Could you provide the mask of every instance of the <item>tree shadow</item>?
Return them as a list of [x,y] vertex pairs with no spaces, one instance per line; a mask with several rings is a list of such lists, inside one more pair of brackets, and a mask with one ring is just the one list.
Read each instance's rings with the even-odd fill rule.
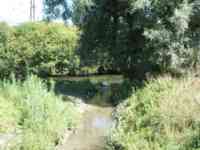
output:
[[70,96],[79,98],[86,102],[87,101],[90,99],[95,96],[98,91],[97,88],[97,84],[94,84],[88,80],[76,81],[63,80],[59,80],[55,82],[54,90],[56,94],[66,96]]
[[128,97],[132,94],[132,86],[128,80],[124,80],[123,82],[119,83],[111,83],[106,81],[104,82],[96,82],[94,83],[87,79],[75,81],[72,81],[64,79],[65,80],[60,79],[62,80],[55,80],[54,89],[55,93],[63,96],[65,101],[70,99],[66,98],[68,97],[72,97],[77,98],[84,102],[85,103],[100,106],[105,106],[103,107],[110,106],[115,106],[117,105]]

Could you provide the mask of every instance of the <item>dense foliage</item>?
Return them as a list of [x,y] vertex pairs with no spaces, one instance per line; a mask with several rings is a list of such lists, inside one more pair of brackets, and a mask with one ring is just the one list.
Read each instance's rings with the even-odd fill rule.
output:
[[13,79],[12,81],[4,81],[0,83],[0,133],[15,133],[16,131],[17,136],[11,145],[14,146],[12,150],[54,150],[56,145],[62,136],[65,129],[70,129],[74,128],[78,120],[78,112],[73,104],[69,102],[63,102],[61,98],[55,95],[53,91],[48,91],[46,85],[43,81],[38,78],[34,76],[30,76],[25,82],[19,82]]
[[14,27],[10,27],[2,22],[0,25],[0,78],[7,76],[12,72],[18,75],[23,75],[29,72],[41,75],[48,74],[66,74],[73,73],[79,66],[79,57],[77,56],[75,51],[76,49],[78,37],[78,30],[74,27],[67,27],[61,24],[51,23],[47,24],[42,22],[34,23],[27,23]]
[[111,137],[111,141],[109,149],[116,150],[196,150],[200,148],[199,139],[200,134],[199,133],[200,123],[198,114],[200,110],[199,99],[199,79],[193,78],[186,78],[177,80],[169,77],[164,77],[154,80],[150,81],[144,88],[139,90],[135,93],[129,98],[123,104],[118,107],[117,115],[116,116],[117,124],[112,133]]
[[[161,69],[165,71],[169,69],[174,69],[185,67],[190,67],[193,63],[197,64],[199,62],[190,62],[193,61],[198,61],[198,59],[193,59],[199,52],[196,46],[199,45],[199,38],[196,39],[196,45],[191,45],[194,37],[190,37],[195,33],[191,29],[193,25],[192,21],[199,13],[199,11],[194,11],[199,7],[198,1],[172,0],[170,2],[166,1],[146,0],[127,0],[123,1],[113,0],[106,0],[98,1],[94,0],[92,6],[85,17],[85,21],[82,26],[83,34],[82,33],[81,54],[84,60],[91,60],[87,63],[91,63],[93,59],[97,64],[100,60],[100,63],[110,64],[118,67],[123,72],[131,73],[132,76],[136,77],[142,77],[147,72],[151,72],[155,70],[160,71]],[[200,25],[196,22],[194,29],[195,30],[199,29]],[[85,54],[87,53],[91,52],[89,56]]]
[[196,67],[199,63],[199,35],[200,23],[199,25],[200,4],[198,0],[172,0],[168,1],[162,0],[103,0],[100,1],[96,0],[74,0],[72,10],[72,19],[76,25],[78,25],[82,30],[82,34],[80,48],[80,52],[82,60],[87,65],[100,64],[106,68],[113,68],[122,72],[130,74],[133,76],[142,78],[146,72],[161,71],[176,69],[180,69],[188,67]]
[[87,12],[92,5],[92,0],[72,0],[72,13],[71,17],[74,24],[78,26],[80,26],[84,23],[84,19],[87,13]]
[[44,6],[45,18],[47,21],[51,21],[52,19],[56,19],[61,18],[65,20],[67,20],[71,15],[71,11],[67,0],[44,0],[45,8]]
[[63,19],[67,24],[68,19],[71,19],[74,24],[79,26],[83,23],[85,15],[86,15],[87,11],[91,5],[92,4],[92,0],[74,0],[70,1],[64,0],[44,0],[44,4],[45,20],[50,21],[58,19]]

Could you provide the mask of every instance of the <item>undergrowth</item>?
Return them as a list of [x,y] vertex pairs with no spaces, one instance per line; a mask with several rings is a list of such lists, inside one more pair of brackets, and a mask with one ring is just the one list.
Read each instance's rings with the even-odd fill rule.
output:
[[109,150],[200,150],[200,116],[199,118],[200,110],[200,79],[190,77],[179,79],[174,79],[170,77],[161,77],[154,80],[149,81],[143,89],[139,89],[129,98],[122,104],[118,108],[116,116],[116,127],[112,130],[112,134],[109,138],[108,147]]
[[19,82],[13,79],[12,81],[4,81],[0,83],[0,133],[4,133],[4,134],[13,132],[20,131],[21,133],[17,140],[15,140],[19,142],[14,144],[13,150],[53,150],[63,134],[63,133],[66,128],[70,129],[74,128],[77,123],[78,119],[78,112],[73,104],[69,102],[63,102],[61,97],[56,96],[52,90],[48,91],[45,83],[40,79],[34,76],[30,76],[27,80],[23,82]]

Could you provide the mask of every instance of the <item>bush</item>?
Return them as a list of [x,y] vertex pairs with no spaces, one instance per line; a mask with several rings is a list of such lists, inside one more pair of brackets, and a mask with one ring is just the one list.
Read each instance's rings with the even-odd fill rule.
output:
[[98,74],[99,73],[98,70],[98,66],[89,66],[91,67],[86,66],[82,66],[81,68],[80,66],[79,72],[77,74],[82,76],[86,76]]
[[58,74],[68,74],[75,71],[79,66],[79,57],[77,56],[75,51],[76,49],[78,38],[78,30],[74,27],[67,27],[61,24],[53,23],[35,22],[37,23],[27,23],[14,27],[10,27],[5,24],[1,23],[0,26],[0,65],[1,77],[4,77],[12,72],[16,73],[15,74],[24,76],[28,72],[30,72],[41,75]]
[[20,119],[20,113],[18,109],[14,106],[13,102],[8,101],[4,98],[1,95],[0,97],[0,133],[2,133],[13,132],[17,127],[18,120]]
[[9,75],[11,71],[12,69],[13,71],[13,67],[12,64],[13,66],[12,60],[13,62],[13,56],[9,56],[11,57],[9,58],[7,49],[8,43],[12,38],[13,36],[13,28],[9,27],[8,25],[4,23],[0,23],[0,78],[2,78]]
[[[30,76],[24,83],[18,82],[14,80],[11,82],[6,81],[0,84],[0,104],[2,104],[0,107],[0,132],[8,133],[12,130],[21,130],[22,134],[19,141],[20,141],[14,149],[27,150],[53,150],[56,144],[60,139],[65,129],[70,128],[68,129],[74,128],[78,120],[78,112],[73,104],[69,102],[62,102],[61,97],[57,97],[52,91],[48,91],[45,82],[44,84],[41,80],[34,76]],[[11,127],[9,125],[10,123]]]
[[143,89],[139,90],[134,94],[123,104],[119,106],[116,117],[117,125],[115,129],[113,129],[109,144],[109,149],[122,150],[190,150],[195,150],[200,149],[200,136],[199,132],[200,126],[200,121],[199,117],[200,109],[199,93],[200,85],[200,79],[186,78],[178,80],[169,77],[159,78],[159,79],[150,81]]

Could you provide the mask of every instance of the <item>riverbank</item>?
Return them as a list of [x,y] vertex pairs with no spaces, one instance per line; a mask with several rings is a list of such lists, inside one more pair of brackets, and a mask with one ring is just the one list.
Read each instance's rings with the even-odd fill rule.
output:
[[79,119],[79,113],[77,109],[73,103],[68,101],[64,103],[61,96],[55,95],[54,91],[47,89],[45,82],[38,78],[34,76],[30,76],[27,80],[23,82],[14,80],[10,81],[4,81],[0,83],[0,150],[12,150],[10,149],[19,150],[23,149],[28,150],[51,150],[55,148],[61,137],[63,133],[66,128],[71,130],[76,127]]
[[[50,82],[51,84],[46,80],[42,80],[36,77],[28,78],[27,81],[21,82],[16,81],[8,82],[9,84],[2,85],[2,90],[6,91],[6,94],[11,93],[8,97],[3,96],[7,101],[12,103],[7,105],[11,107],[8,111],[4,100],[2,106],[4,111],[0,110],[3,114],[9,113],[15,109],[18,117],[11,116],[11,120],[15,118],[16,127],[13,127],[13,130],[18,129],[18,124],[20,123],[21,119],[27,119],[27,121],[32,118],[31,130],[22,123],[19,127],[23,129],[19,138],[16,139],[11,137],[13,142],[19,141],[14,148],[26,148],[26,150],[49,150],[54,147],[58,150],[84,150],[103,150],[106,145],[108,134],[113,123],[112,113],[114,108],[110,99],[112,96],[112,89],[118,89],[121,84],[122,84],[123,80],[122,76],[92,76],[94,77],[80,78],[57,78]],[[10,136],[6,136],[13,132],[7,131],[3,134],[1,141],[10,143]],[[43,118],[42,123],[40,120],[39,125],[37,120],[41,117],[47,115],[52,118],[49,124],[49,118]],[[14,102],[15,98],[18,101],[22,100],[23,104],[16,107]],[[26,110],[28,116],[23,116],[20,114]],[[51,139],[45,141],[42,135]],[[0,115],[0,126],[3,120]],[[41,130],[37,129],[36,126],[40,128],[41,126]],[[47,95],[43,95],[44,93],[48,93]],[[51,106],[51,110],[47,108]],[[15,110],[12,114],[15,115]],[[27,128],[25,131],[23,127]],[[11,127],[7,128],[11,130]],[[22,112],[19,108],[23,110]],[[40,144],[35,144],[39,142]]]
[[117,111],[116,115],[117,125],[112,131],[110,135],[110,139],[109,146],[108,150],[199,150],[200,146],[200,131],[199,133],[200,125],[200,119],[199,115],[200,111],[200,79],[191,75],[183,77],[177,79],[169,76],[159,77],[158,78],[149,80],[143,87],[138,89],[125,101],[119,105]]

